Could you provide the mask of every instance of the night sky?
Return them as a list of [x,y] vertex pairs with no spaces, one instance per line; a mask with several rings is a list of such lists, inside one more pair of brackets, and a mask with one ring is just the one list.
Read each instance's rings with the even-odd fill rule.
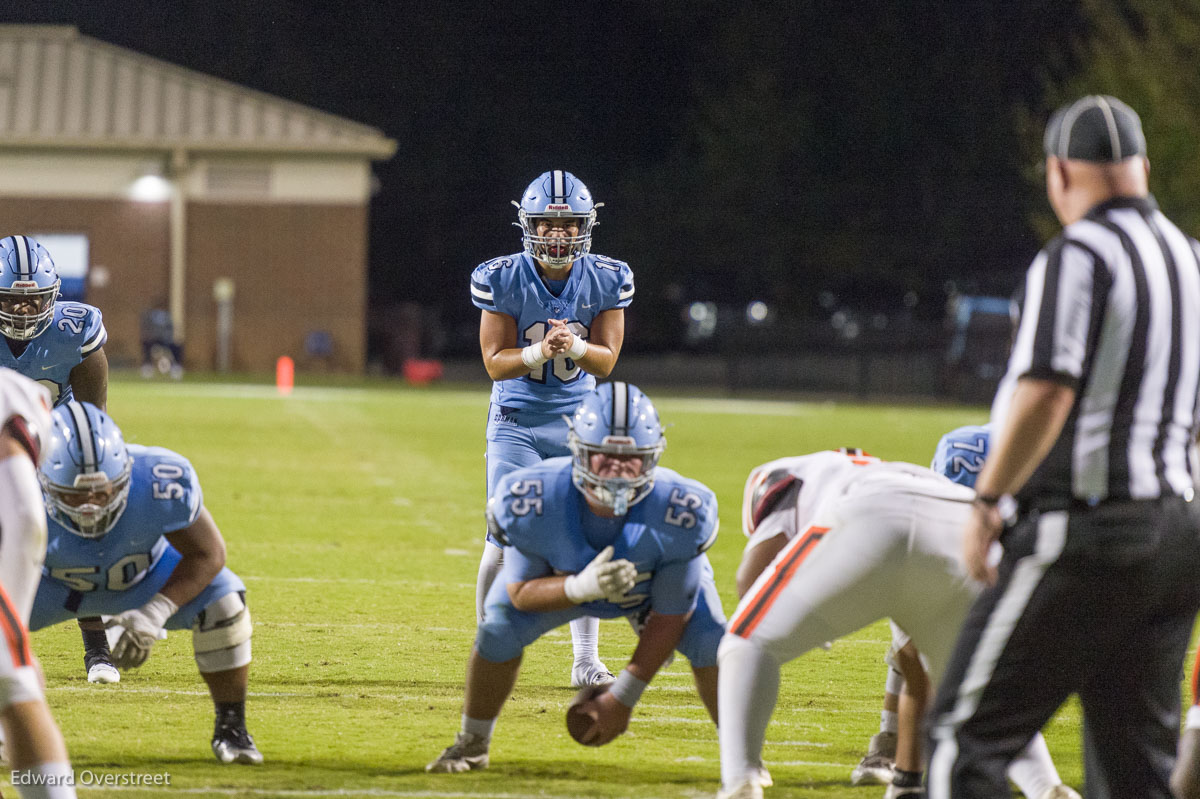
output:
[[86,35],[377,127],[400,144],[394,159],[374,166],[381,187],[370,208],[371,309],[418,301],[447,333],[439,346],[449,355],[473,347],[478,314],[467,298],[467,276],[475,263],[520,249],[512,201],[538,173],[555,167],[573,171],[604,203],[592,250],[631,262],[639,289],[628,349],[654,349],[678,344],[677,306],[699,298],[736,304],[760,296],[795,317],[818,317],[829,308],[820,296],[890,314],[909,292],[921,298],[915,311],[931,318],[941,314],[947,280],[964,290],[1008,294],[1040,244],[1027,219],[1039,192],[1026,173],[1038,145],[1013,134],[1017,107],[1038,104],[1063,26],[1070,26],[1071,4],[1022,2],[829,3],[769,2],[738,5],[723,2],[569,3],[288,2],[5,2],[0,21],[74,24]]

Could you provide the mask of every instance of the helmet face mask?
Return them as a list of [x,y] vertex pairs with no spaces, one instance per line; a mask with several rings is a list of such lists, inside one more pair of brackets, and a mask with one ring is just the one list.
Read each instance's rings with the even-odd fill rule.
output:
[[524,251],[547,268],[556,270],[568,267],[590,251],[592,229],[596,223],[596,209],[602,205],[594,203],[586,186],[571,174],[559,169],[542,174],[527,187],[520,202],[514,202],[518,209],[518,227],[522,228]]
[[572,481],[588,500],[612,511],[617,516],[623,516],[631,506],[648,496],[653,487],[656,468],[667,443],[656,410],[648,398],[634,386],[619,382],[601,385],[585,398],[569,421],[568,445],[572,454]]
[[9,339],[27,341],[41,334],[52,322],[55,302],[59,293],[60,283],[55,266],[48,252],[35,240],[25,236],[11,236],[0,240],[0,333]]
[[74,534],[91,539],[103,537],[116,525],[125,510],[129,496],[132,462],[120,431],[108,416],[94,406],[73,401],[55,409],[46,455],[38,471],[49,515]]

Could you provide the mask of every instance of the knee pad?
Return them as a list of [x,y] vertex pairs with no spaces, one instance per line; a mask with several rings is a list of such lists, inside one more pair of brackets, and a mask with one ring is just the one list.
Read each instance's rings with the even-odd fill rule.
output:
[[16,669],[0,678],[0,712],[12,705],[27,702],[44,700],[44,697],[36,669],[32,666],[23,666]]
[[194,655],[200,672],[207,673],[232,670],[247,665],[251,660],[252,621],[242,592],[233,592],[222,597],[209,604],[197,617],[192,627]]

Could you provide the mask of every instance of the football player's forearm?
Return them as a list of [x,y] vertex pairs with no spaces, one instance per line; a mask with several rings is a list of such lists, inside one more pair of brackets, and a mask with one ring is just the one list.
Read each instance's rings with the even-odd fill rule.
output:
[[518,583],[511,583],[507,586],[510,599],[515,609],[524,612],[548,612],[566,609],[576,605],[566,595],[564,585],[566,576],[554,576],[528,580]]
[[490,378],[494,381],[504,380],[522,377],[530,373],[529,367],[525,365],[521,356],[522,348],[513,348],[499,351],[493,355],[484,359],[485,368]]
[[634,676],[645,682],[650,682],[662,665],[679,644],[690,614],[667,615],[651,612],[641,633],[639,642],[627,667]]
[[617,354],[607,347],[589,342],[587,348],[587,353],[574,362],[586,372],[600,378],[607,378],[611,373],[617,361]]

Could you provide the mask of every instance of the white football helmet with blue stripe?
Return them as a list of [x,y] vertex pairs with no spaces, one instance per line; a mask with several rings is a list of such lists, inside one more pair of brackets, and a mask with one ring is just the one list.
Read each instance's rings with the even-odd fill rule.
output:
[[[572,481],[577,488],[600,505],[610,508],[619,516],[624,515],[630,507],[648,496],[653,486],[656,466],[667,443],[655,408],[649,399],[635,386],[619,381],[601,385],[584,397],[569,422],[568,445],[572,454]],[[591,456],[601,453],[612,456],[638,456],[643,460],[637,477],[603,477],[592,469]]]
[[108,415],[92,404],[72,401],[54,409],[52,428],[45,457],[39,471],[49,515],[73,533],[85,538],[98,538],[109,532],[122,516],[128,500],[132,461],[120,430]]
[[[518,223],[513,223],[522,229],[524,251],[538,261],[556,270],[569,265],[590,252],[592,228],[596,225],[596,209],[603,204],[594,203],[588,188],[571,173],[560,170],[554,170],[542,174],[527,187],[520,202],[512,202],[518,209]],[[573,219],[579,226],[575,236],[565,238],[539,235],[537,228],[539,222],[546,219]]]
[[15,340],[31,340],[45,330],[51,323],[60,283],[56,268],[47,250],[33,238],[17,235],[0,239],[0,334]]

